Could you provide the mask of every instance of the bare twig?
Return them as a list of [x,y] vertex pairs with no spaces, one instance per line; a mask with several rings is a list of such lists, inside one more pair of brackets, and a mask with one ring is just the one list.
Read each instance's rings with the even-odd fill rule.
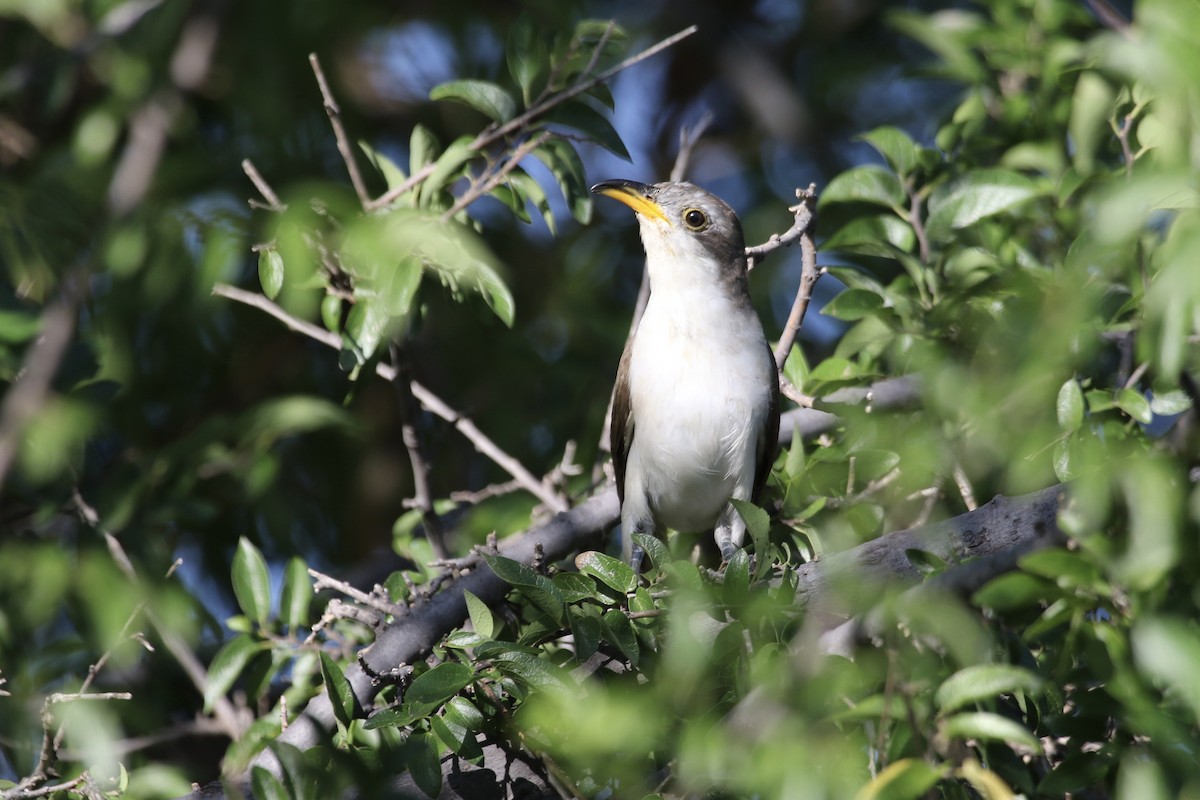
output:
[[772,234],[766,242],[760,245],[746,247],[747,267],[750,272],[764,256],[776,250],[790,245],[799,240],[807,233],[811,239],[811,229],[815,214],[816,184],[810,184],[806,190],[796,189],[796,196],[799,202],[788,209],[795,215],[792,226],[782,234]]
[[395,376],[391,382],[396,392],[403,444],[408,454],[413,474],[414,500],[421,513],[425,535],[436,558],[446,558],[449,554],[446,546],[442,523],[434,508],[429,479],[430,467],[417,426],[419,408],[412,391],[412,383],[409,364],[399,344],[391,343],[390,350]]
[[[207,692],[208,680],[207,671],[185,640],[149,606],[143,606],[142,611],[157,633],[168,651],[188,676],[199,693],[203,696]],[[107,547],[117,566],[132,584],[140,586],[141,582],[132,563],[118,539],[100,525],[99,515],[76,490],[73,499],[77,512],[84,522],[103,536]],[[237,739],[244,728],[233,705],[225,698],[218,698],[213,704],[213,713],[230,739]],[[174,571],[176,565],[172,565],[170,572]]]
[[[504,125],[484,130],[467,146],[472,151],[479,151],[521,129],[556,106],[604,82],[624,70],[663,51],[696,32],[697,26],[690,26],[591,78],[575,84],[545,99]],[[379,197],[364,203],[364,208],[370,212],[386,206],[425,180],[435,170],[436,162],[431,162]]]
[[368,207],[370,199],[355,157],[354,150],[341,121],[340,110],[332,93],[316,53],[310,53],[309,60],[318,84],[325,110],[333,130],[338,149],[341,154],[354,189],[364,209]]
[[530,138],[513,151],[504,161],[501,167],[469,189],[442,215],[442,220],[447,221],[451,219],[459,212],[494,189],[517,167],[520,161],[547,141],[554,135],[550,131],[544,131],[538,135]]
[[970,480],[960,464],[955,461],[952,472],[953,478],[966,507],[969,511],[973,511],[978,507]]
[[355,601],[390,616],[397,617],[407,612],[407,608],[389,601],[376,593],[370,593],[360,590],[348,583],[337,579],[309,567],[308,574],[316,580],[313,588],[315,593],[327,589],[333,589],[349,597]]
[[[537,478],[516,459],[504,451],[488,437],[468,418],[462,415],[417,381],[411,381],[412,393],[425,409],[451,423],[482,454],[486,456],[520,482],[524,488],[555,512],[566,510],[567,505],[553,490]],[[253,293],[225,284],[215,284],[213,294],[263,311],[280,321],[288,328],[334,349],[340,349],[342,342],[338,335],[293,316],[261,294]],[[388,381],[395,380],[395,369],[390,365],[379,363],[375,367],[376,374]]]
[[278,212],[285,211],[287,206],[283,204],[268,182],[264,179],[249,158],[242,160],[242,169],[267,202],[264,206],[267,210]]
[[706,111],[694,125],[681,127],[679,134],[679,148],[670,175],[670,181],[679,182],[685,180],[690,164],[691,157],[697,144],[713,121],[712,111]]
[[755,251],[752,257],[759,258],[771,251],[799,239],[802,252],[802,266],[800,283],[787,321],[782,332],[774,354],[777,368],[782,371],[794,344],[811,300],[814,286],[822,274],[816,263],[816,249],[812,231],[815,210],[816,186],[811,183],[807,190],[797,190],[798,204],[791,209],[795,215],[795,223],[789,231],[780,236],[774,236],[765,244],[748,250],[748,256],[751,250]]

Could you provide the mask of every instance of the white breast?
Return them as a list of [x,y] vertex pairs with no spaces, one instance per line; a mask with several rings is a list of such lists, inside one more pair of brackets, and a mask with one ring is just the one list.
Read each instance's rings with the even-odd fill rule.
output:
[[698,531],[711,528],[739,484],[745,492],[752,483],[757,459],[757,438],[768,413],[772,374],[761,324],[753,311],[728,299],[720,286],[707,280],[653,292],[634,341],[630,367],[630,391],[636,430],[628,458],[643,481],[642,490],[657,523],[682,531]]

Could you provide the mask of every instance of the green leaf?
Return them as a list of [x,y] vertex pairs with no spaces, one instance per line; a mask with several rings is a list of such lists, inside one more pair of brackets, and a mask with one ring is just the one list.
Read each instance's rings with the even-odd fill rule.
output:
[[383,302],[363,297],[359,299],[353,306],[347,316],[343,339],[349,339],[350,347],[358,364],[366,363],[376,355],[386,338],[392,318]]
[[0,342],[7,344],[20,344],[34,337],[39,331],[41,327],[41,321],[37,314],[14,310],[0,309]]
[[723,580],[721,585],[724,601],[730,605],[738,605],[746,602],[749,596],[750,574],[750,556],[744,548],[738,548],[734,555],[725,566]]
[[1031,607],[1044,600],[1056,598],[1062,593],[1049,582],[1024,573],[1013,572],[994,578],[978,590],[972,597],[972,603],[978,606],[999,611],[1006,611]]
[[561,623],[564,619],[565,611],[565,599],[551,580],[520,563],[504,557],[492,555],[484,555],[485,560],[497,576],[514,586],[537,607],[557,622]]
[[404,746],[405,763],[415,783],[429,798],[436,798],[441,792],[443,778],[440,766],[438,747],[435,738],[423,732],[413,732],[407,739]]
[[908,176],[918,163],[919,148],[907,133],[895,127],[883,126],[861,136],[861,139],[867,142],[882,155],[897,175],[903,178]]
[[884,298],[873,292],[862,289],[846,289],[837,295],[821,309],[821,313],[836,318],[849,321],[858,320],[876,313],[884,307],[885,303]]
[[460,696],[455,696],[448,701],[444,713],[445,717],[466,730],[473,732],[481,730],[485,721],[484,716],[470,700]]
[[473,670],[467,665],[452,661],[440,664],[417,677],[404,693],[404,703],[438,706],[457,694],[473,681]]
[[586,613],[571,613],[568,618],[575,644],[576,657],[578,661],[583,662],[596,653],[603,634],[603,628],[599,618]]
[[322,679],[331,702],[335,717],[344,726],[349,726],[355,717],[355,699],[352,688],[339,666],[327,652],[319,651]]
[[670,562],[670,554],[665,544],[659,539],[649,534],[633,533],[632,538],[633,542],[641,547],[654,566],[660,569]]
[[577,686],[565,670],[531,653],[513,649],[488,654],[497,667],[507,674],[534,688],[576,690]]
[[486,638],[493,638],[495,631],[495,624],[493,615],[487,604],[470,591],[464,590],[463,594],[466,602],[469,617],[476,632]]
[[279,294],[283,286],[285,271],[283,259],[279,252],[273,249],[267,249],[259,252],[258,269],[260,282],[264,293],[269,299],[274,300]]
[[521,168],[517,167],[508,175],[508,182],[522,199],[522,202],[529,201],[540,212],[547,227],[552,235],[556,235],[557,229],[553,210],[550,205],[545,191],[541,185]]
[[430,130],[421,124],[416,124],[413,129],[410,138],[409,148],[410,152],[410,174],[415,174],[435,158],[440,149],[437,139]]
[[240,537],[233,561],[232,570],[233,589],[240,608],[247,617],[261,625],[265,625],[269,618],[271,602],[269,576],[266,562],[259,550],[246,537]]
[[893,214],[881,214],[856,217],[832,233],[824,243],[825,250],[836,250],[891,259],[897,259],[897,252],[911,252],[916,244],[915,232],[909,223]]
[[623,611],[616,609],[611,609],[603,615],[601,622],[603,638],[615,646],[628,659],[632,666],[637,667],[640,656],[640,650],[636,635],[631,622]]
[[562,594],[565,601],[569,604],[596,597],[597,593],[595,583],[590,579],[576,572],[562,572],[553,576],[552,581]]
[[1123,388],[1117,391],[1115,398],[1115,405],[1136,421],[1143,424],[1149,424],[1153,418],[1153,414],[1149,401],[1140,393],[1130,388]]
[[576,557],[575,564],[581,573],[591,576],[620,593],[630,593],[637,587],[637,576],[629,565],[613,557],[594,551],[585,551]]
[[1068,380],[1061,386],[1057,396],[1056,407],[1057,418],[1060,429],[1066,432],[1072,432],[1078,429],[1082,424],[1084,416],[1084,401],[1082,391],[1078,381],[1073,378]]
[[1151,678],[1168,686],[1178,700],[1182,700],[1189,708],[1193,722],[1200,719],[1200,672],[1196,667],[1200,662],[1200,637],[1193,622],[1167,617],[1151,617],[1138,621],[1131,634],[1131,642],[1135,661],[1139,669]]
[[1054,581],[1057,586],[1067,589],[1080,588],[1096,589],[1103,580],[1099,569],[1088,556],[1080,552],[1070,551],[1063,548],[1047,548],[1022,556],[1018,562],[1021,569],[1028,573]]
[[[416,263],[436,275],[457,299],[465,291],[477,292],[505,324],[511,327],[515,314],[513,298],[500,273],[502,267],[480,236],[467,226],[424,209],[398,209],[385,214],[362,217],[346,232],[341,250],[343,261],[354,274],[369,280],[380,301],[376,310],[368,297],[361,297],[347,323],[347,329],[361,329],[362,346],[373,343],[377,347],[394,310],[408,309],[421,276]],[[356,315],[357,305],[369,306]]]
[[584,167],[572,144],[562,138],[552,138],[533,151],[533,155],[547,167],[556,180],[573,217],[581,224],[586,224],[590,221],[592,212],[592,201],[586,180]]
[[895,209],[902,208],[906,201],[906,194],[900,181],[893,172],[876,165],[866,165],[848,170],[836,176],[820,194],[819,207],[834,203],[863,202]]
[[1173,390],[1164,392],[1155,391],[1150,400],[1150,408],[1154,414],[1162,416],[1170,416],[1182,413],[1192,407],[1192,401],[1185,391],[1179,390]]
[[939,727],[940,734],[948,738],[976,739],[1019,745],[1040,753],[1041,745],[1037,738],[1022,725],[1006,717],[990,712],[969,712],[951,716],[943,720]]
[[516,104],[513,98],[504,90],[495,84],[481,80],[461,79],[447,82],[433,88],[430,93],[430,98],[435,101],[445,99],[464,104],[480,112],[495,122],[502,123],[507,122],[515,116]]
[[1090,174],[1095,168],[1097,150],[1103,141],[1113,136],[1107,122],[1115,109],[1116,94],[1110,84],[1095,71],[1087,70],[1078,75],[1072,100],[1068,130],[1073,147],[1072,152],[1074,166],[1079,173],[1085,175]]
[[463,136],[451,143],[438,159],[432,173],[421,183],[418,205],[425,207],[433,206],[433,201],[447,183],[461,174],[463,165],[476,155],[470,146],[474,137]]
[[512,78],[521,89],[524,103],[527,107],[531,103],[534,86],[548,65],[548,52],[544,41],[527,13],[522,13],[509,28],[506,52],[507,65]]
[[557,107],[546,116],[547,121],[571,127],[582,133],[597,144],[622,159],[632,162],[631,157],[619,135],[608,118],[585,102],[575,101],[565,103]]
[[264,800],[291,800],[291,796],[285,789],[279,779],[265,768],[258,766],[253,766],[251,772],[251,783],[254,797]]
[[1017,172],[999,169],[981,169],[966,174],[942,190],[935,192],[930,199],[927,230],[931,238],[939,240],[950,238],[952,231],[966,228],[983,219],[1012,210],[1038,196],[1039,190],[1032,180]]
[[241,634],[226,642],[214,656],[207,673],[207,682],[204,695],[204,713],[210,713],[217,699],[224,697],[253,658],[265,649],[265,645],[257,642],[249,635]]
[[858,371],[854,364],[843,358],[835,358],[831,357],[824,360],[813,369],[809,376],[810,381],[823,383],[828,382],[837,382],[850,380],[858,376]]
[[526,200],[510,183],[503,183],[494,187],[488,194],[501,202],[509,208],[519,220],[525,223],[531,222],[531,217],[526,206]]
[[770,519],[769,515],[765,510],[750,502],[732,498],[730,502],[746,524],[746,529],[754,546],[758,564],[758,576],[762,575],[764,570],[769,569],[769,541]]
[[1038,675],[1024,668],[1008,664],[980,664],[966,667],[948,678],[937,690],[934,700],[939,710],[943,712],[953,711],[967,705],[996,699],[1000,694],[1033,693],[1041,692],[1043,681]]
[[896,761],[889,765],[855,795],[855,800],[916,800],[925,796],[943,776],[944,770],[935,767],[920,759],[908,758]]
[[312,583],[307,571],[307,566],[303,559],[295,556],[289,560],[284,572],[280,603],[280,620],[294,631],[307,626],[310,603],[313,597]]
[[405,181],[407,177],[403,170],[389,157],[376,150],[367,142],[361,139],[357,143],[369,161],[376,169],[384,179],[388,190],[394,189]]

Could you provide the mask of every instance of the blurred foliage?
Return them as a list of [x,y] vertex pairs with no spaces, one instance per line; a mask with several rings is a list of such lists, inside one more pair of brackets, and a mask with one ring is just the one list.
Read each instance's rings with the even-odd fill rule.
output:
[[[0,497],[0,791],[33,772],[42,743],[44,703],[54,692],[129,691],[131,700],[51,702],[49,730],[65,725],[57,779],[88,771],[89,791],[162,798],[243,767],[279,733],[281,717],[325,691],[339,723],[332,747],[307,755],[273,743],[282,776],[255,769],[256,795],[328,797],[406,772],[434,796],[443,784],[439,761],[448,752],[477,759],[481,741],[519,746],[581,796],[1200,797],[1196,536],[1200,522],[1195,426],[1200,333],[1200,14],[1186,1],[1148,0],[1131,8],[1132,24],[1065,0],[1002,0],[927,10],[870,3],[527,4],[524,10],[470,2],[409,16],[383,3],[0,2],[0,379],[8,384],[2,416],[64,302],[73,327],[46,395],[18,431]],[[784,228],[795,185],[821,184],[822,314],[812,313],[785,373],[817,401],[844,386],[915,373],[922,379],[920,407],[890,414],[831,406],[843,425],[818,441],[792,443],[773,472],[768,514],[746,507],[756,558],[737,556],[717,583],[690,560],[689,541],[644,542],[655,567],[639,585],[627,566],[601,552],[547,570],[489,557],[489,567],[515,587],[495,608],[468,596],[469,618],[360,720],[344,671],[375,626],[431,580],[393,388],[371,376],[397,340],[416,376],[536,474],[550,473],[573,441],[592,459],[642,262],[627,220],[619,230],[591,220],[590,179],[667,172],[680,123],[716,111],[715,128],[694,153],[693,174],[740,209],[751,241]],[[793,604],[790,570],[802,562],[1016,492],[1072,481],[1059,519],[1072,544],[1023,557],[1018,568],[963,598],[871,590],[876,642],[852,658],[820,654],[812,625]],[[463,499],[509,477],[447,423],[423,413],[416,425],[432,456],[435,505],[461,555],[490,532],[528,526],[537,500],[517,494]],[[339,353],[210,291],[235,282],[333,336]],[[324,616],[331,593],[315,594],[307,565],[380,586],[360,612]],[[306,58],[314,51],[324,65],[362,175],[361,194],[348,177]],[[700,33],[609,84],[580,83],[681,25],[700,23]],[[754,273],[768,329],[777,328],[796,281],[785,257]],[[241,167],[248,158],[279,197],[258,196]],[[203,693],[180,662],[179,646],[207,671]],[[221,729],[222,707],[240,719],[235,741]],[[589,490],[587,476],[566,476],[570,492]]]

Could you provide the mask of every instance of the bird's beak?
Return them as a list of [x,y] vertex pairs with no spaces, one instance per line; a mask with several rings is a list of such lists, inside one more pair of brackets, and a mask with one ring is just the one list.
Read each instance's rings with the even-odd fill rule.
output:
[[628,206],[638,213],[648,218],[661,220],[669,225],[669,221],[660,205],[650,199],[651,187],[645,184],[628,180],[618,179],[600,182],[590,188],[593,193],[610,197]]

